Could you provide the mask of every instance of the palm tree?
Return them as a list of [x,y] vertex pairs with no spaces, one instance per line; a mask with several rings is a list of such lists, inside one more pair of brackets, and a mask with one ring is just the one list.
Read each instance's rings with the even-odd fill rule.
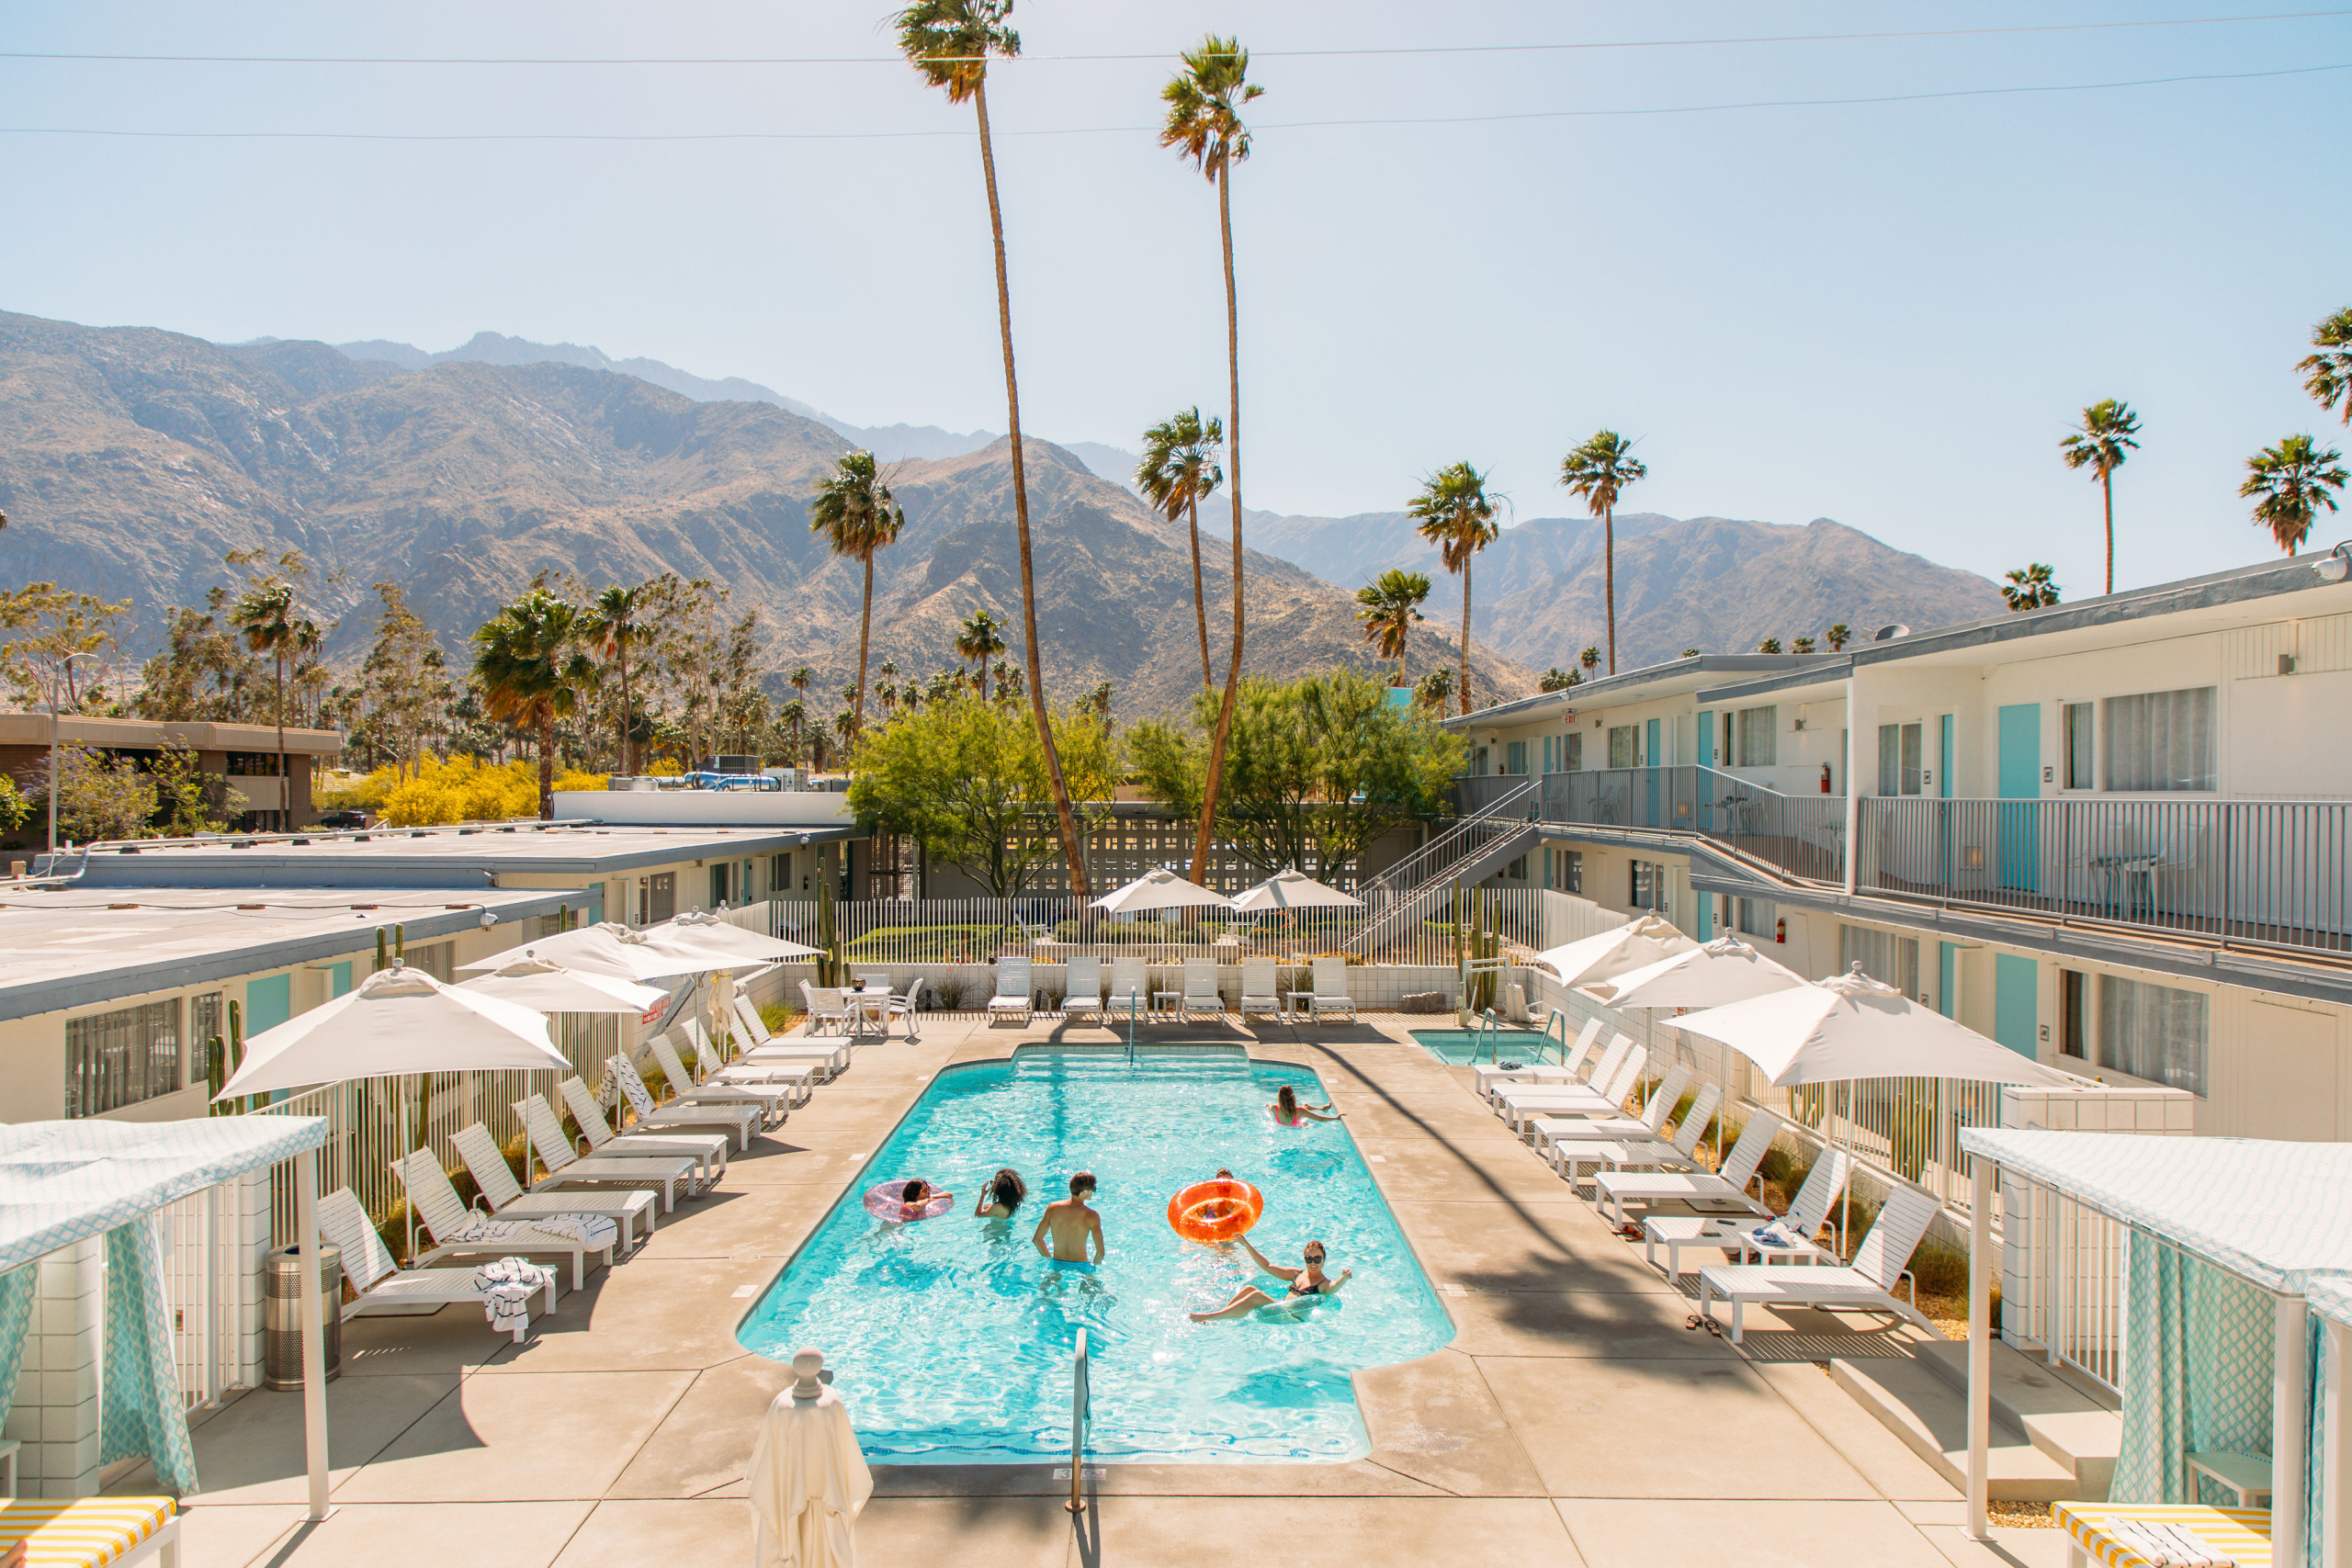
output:
[[1375,644],[1380,656],[1396,660],[1396,686],[1405,685],[1405,660],[1412,625],[1424,619],[1419,608],[1431,591],[1431,581],[1424,574],[1391,568],[1373,583],[1358,591],[1355,596],[1361,607],[1356,617],[1364,624],[1364,637]]
[[1223,474],[1216,462],[1217,449],[1224,439],[1223,423],[1213,415],[1204,419],[1196,405],[1146,431],[1144,449],[1136,475],[1136,485],[1149,502],[1171,521],[1186,521],[1189,526],[1196,617],[1204,688],[1214,684],[1206,629],[1202,558],[1198,525],[1198,505],[1222,483]]
[[1760,654],[1781,654],[1783,650],[1782,645],[1777,637],[1768,637],[1759,643],[1757,651]]
[[1418,705],[1442,711],[1452,694],[1453,672],[1449,667],[1439,665],[1424,675],[1415,688],[1415,699]]
[[2123,401],[2109,398],[2083,410],[2081,426],[2066,434],[2060,443],[2064,460],[2070,469],[2090,468],[2101,484],[2105,507],[2107,546],[2106,594],[2114,592],[2114,547],[2111,476],[2139,444],[2132,438],[2139,429],[2138,416]]
[[982,609],[962,624],[954,646],[960,658],[974,661],[977,666],[975,687],[980,695],[986,696],[988,668],[990,660],[1005,650],[1006,644],[1001,634],[1002,626],[988,610]]
[[897,541],[906,519],[872,453],[860,450],[841,457],[834,472],[820,479],[810,512],[810,532],[823,536],[833,556],[857,558],[863,565],[862,607],[857,673],[852,703],[854,726],[862,728],[869,641],[875,552]]
[[2033,563],[2024,568],[2012,570],[2005,574],[2007,584],[1999,590],[2008,608],[2014,612],[2053,606],[2060,603],[2060,588],[2052,579],[2052,570],[2048,564]]
[[1546,671],[1539,682],[1539,691],[1547,694],[1567,689],[1581,682],[1581,677],[1575,671],[1562,669],[1555,665]]
[[1850,626],[1844,623],[1832,624],[1825,635],[1829,648],[1833,652],[1841,650],[1850,639],[1852,635]]
[[2330,491],[2342,489],[2352,476],[2337,465],[2342,455],[2337,450],[2319,448],[2312,434],[2292,434],[2245,461],[2248,474],[2239,492],[2242,497],[2258,498],[2252,513],[2256,523],[2267,526],[2280,547],[2291,556],[2306,539],[2322,506],[2333,513],[2338,506]]
[[1799,654],[1814,654],[1816,650],[1816,639],[1809,635],[1794,638],[1791,645],[1791,651]]
[[232,608],[230,618],[249,651],[272,657],[276,682],[275,709],[278,786],[281,794],[278,825],[281,829],[291,828],[293,800],[285,739],[285,684],[288,660],[318,645],[321,639],[316,625],[294,614],[295,599],[291,584],[273,576],[243,595]]
[[1597,671],[1602,658],[1601,650],[1598,645],[1589,645],[1578,655],[1578,661],[1583,670],[1589,672]]
[[808,716],[805,701],[797,698],[784,704],[777,713],[777,723],[789,738],[792,761],[797,765],[801,758]]
[[628,649],[652,642],[657,628],[638,619],[644,605],[645,584],[630,587],[607,586],[590,603],[580,623],[580,633],[602,656],[615,663],[620,692],[618,768],[623,773],[637,773],[631,744],[634,716],[628,664]]
[[951,105],[970,100],[975,106],[983,175],[989,215],[1008,409],[1009,438],[1025,648],[1032,706],[1073,894],[1083,898],[1090,891],[1069,792],[1049,720],[1036,619],[1031,538],[1005,248],[986,95],[987,64],[989,56],[1015,57],[1021,49],[1017,33],[1005,24],[1013,0],[915,0],[896,17],[901,51],[928,85],[944,89]]
[[576,686],[594,673],[585,656],[570,650],[580,623],[576,607],[544,588],[539,586],[506,607],[472,635],[478,650],[473,670],[489,716],[536,733],[539,748],[538,781],[540,818],[551,818],[555,721],[576,711]]
[[1263,88],[1247,82],[1248,54],[1236,39],[1206,35],[1198,48],[1181,56],[1182,69],[1165,85],[1160,95],[1168,109],[1159,141],[1191,162],[1216,187],[1227,319],[1228,378],[1227,463],[1232,536],[1233,636],[1230,659],[1210,750],[1191,879],[1198,883],[1205,874],[1244,651],[1243,510],[1238,399],[1238,306],[1228,182],[1232,166],[1250,155],[1251,138],[1238,111],[1263,93]]
[[1457,462],[1440,469],[1424,481],[1422,491],[1408,502],[1407,513],[1416,520],[1419,535],[1440,547],[1443,566],[1462,578],[1464,588],[1463,619],[1460,638],[1460,711],[1466,716],[1472,709],[1472,686],[1468,665],[1472,601],[1472,562],[1475,555],[1498,536],[1496,500],[1486,493],[1486,478],[1466,462]]
[[2306,374],[2305,389],[2324,409],[2334,410],[2339,401],[2343,404],[2343,422],[2352,425],[2352,307],[2346,307],[2327,317],[2313,328],[2312,344],[2317,352],[2299,362],[2297,368]]
[[1613,508],[1625,487],[1647,476],[1645,465],[1630,456],[1631,442],[1615,432],[1601,429],[1563,459],[1560,484],[1588,501],[1589,513],[1604,520],[1605,586],[1609,673],[1616,673],[1616,653],[1613,579]]

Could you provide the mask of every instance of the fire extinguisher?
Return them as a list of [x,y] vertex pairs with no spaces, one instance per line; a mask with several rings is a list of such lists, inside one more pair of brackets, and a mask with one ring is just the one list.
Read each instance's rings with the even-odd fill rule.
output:
[[1776,919],[1775,942],[1781,944],[1785,944],[1786,937],[1786,920],[1784,917]]
[[1820,784],[1820,792],[1825,795],[1832,794],[1832,775],[1831,765],[1826,762],[1822,766]]

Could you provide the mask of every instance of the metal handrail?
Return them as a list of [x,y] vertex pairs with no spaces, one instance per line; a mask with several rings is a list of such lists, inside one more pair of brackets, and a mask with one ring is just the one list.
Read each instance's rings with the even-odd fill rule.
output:
[[1494,820],[1541,787],[1541,776],[1532,777],[1490,804],[1464,816],[1454,827],[1361,886],[1357,892],[1369,903],[1374,896],[1395,894],[1399,888],[1415,888],[1427,880],[1421,863],[1454,846],[1456,840],[1484,827],[1493,826]]
[[1078,1330],[1074,1354],[1071,1431],[1070,1493],[1065,1510],[1073,1515],[1084,1513],[1082,1495],[1082,1459],[1090,1400],[1090,1368],[1088,1330],[1082,1326]]

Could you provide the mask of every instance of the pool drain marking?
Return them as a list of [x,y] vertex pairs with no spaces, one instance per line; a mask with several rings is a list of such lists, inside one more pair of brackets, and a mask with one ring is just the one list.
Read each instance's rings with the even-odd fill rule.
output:
[[[1103,1472],[1102,1466],[1086,1466],[1081,1468],[1080,1480],[1100,1480]],[[1063,1466],[1054,1471],[1052,1479],[1058,1481],[1069,1481],[1071,1477],[1070,1467]]]

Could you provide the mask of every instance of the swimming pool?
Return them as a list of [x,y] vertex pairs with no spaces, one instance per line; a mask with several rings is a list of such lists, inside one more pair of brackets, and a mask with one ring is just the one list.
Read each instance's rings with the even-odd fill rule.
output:
[[[1079,1327],[1089,1330],[1091,1386],[1089,1458],[1116,1462],[1342,1461],[1370,1451],[1348,1374],[1434,1352],[1454,1331],[1341,1122],[1278,1127],[1262,1109],[1284,1082],[1311,1103],[1323,1098],[1314,1074],[1225,1050],[1126,1058],[1028,1049],[1011,1059],[943,1070],[737,1331],[747,1348],[780,1360],[807,1344],[825,1351],[870,1460],[894,1463],[1037,1462],[1069,1459],[1072,1348]],[[1250,1238],[1273,1259],[1295,1267],[1306,1238],[1327,1241],[1332,1271],[1355,1270],[1341,1298],[1229,1322],[1193,1325],[1185,1313],[1220,1306],[1259,1276],[1239,1248],[1199,1247],[1176,1237],[1164,1218],[1169,1196],[1224,1165],[1261,1187],[1268,1210]],[[1100,1269],[1047,1263],[1029,1242],[1039,1214],[1078,1168],[1095,1172],[1109,1252]],[[862,1207],[867,1186],[915,1175],[951,1188],[960,1198],[953,1214],[908,1225],[878,1222]],[[1022,1172],[1031,1194],[1012,1221],[970,1218],[978,1186],[1002,1165]]]
[[1410,1030],[1411,1038],[1442,1061],[1453,1066],[1492,1060],[1498,1056],[1527,1063],[1543,1058],[1552,1043],[1552,1037],[1537,1030],[1502,1029],[1491,1034],[1477,1031],[1444,1030]]

